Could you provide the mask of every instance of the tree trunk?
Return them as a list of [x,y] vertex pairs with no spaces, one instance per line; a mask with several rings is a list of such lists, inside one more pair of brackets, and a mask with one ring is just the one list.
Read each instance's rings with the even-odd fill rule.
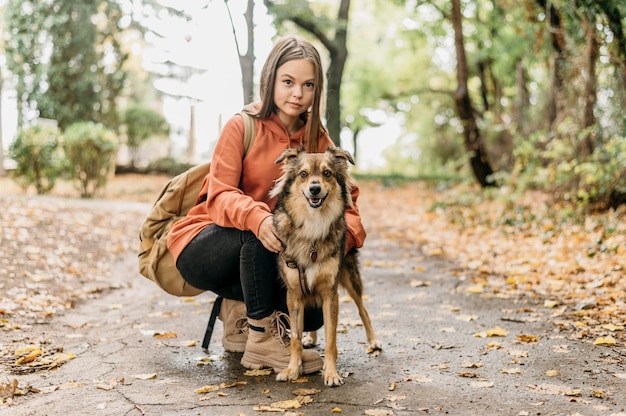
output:
[[495,186],[495,182],[492,177],[493,171],[488,161],[482,137],[476,121],[474,109],[469,96],[468,85],[468,79],[469,75],[462,31],[462,17],[460,4],[460,0],[452,0],[452,12],[451,19],[455,34],[455,46],[457,58],[457,76],[458,86],[455,92],[454,97],[457,113],[462,122],[464,143],[466,150],[471,153],[470,162],[473,173],[476,179],[482,187]]
[[234,39],[238,55],[242,77],[242,85],[243,101],[244,105],[252,102],[254,98],[254,63],[255,59],[254,52],[254,0],[247,0],[247,7],[244,16],[246,21],[247,37],[247,49],[245,54],[242,54],[234,24],[228,3],[228,0],[224,0],[229,16]]
[[556,122],[560,113],[560,102],[563,98],[563,87],[564,67],[566,59],[565,52],[566,43],[564,33],[565,33],[558,10],[554,7],[552,3],[548,4],[547,0],[537,0],[537,2],[548,17],[548,22],[551,41],[554,52],[551,59],[551,86],[548,99],[548,109],[546,123],[548,129],[553,130]]
[[6,176],[6,172],[4,168],[4,154],[3,139],[2,106],[2,102],[3,84],[3,80],[1,68],[0,69],[0,177]]
[[518,131],[524,136],[530,131],[526,126],[525,117],[529,102],[529,96],[526,79],[527,78],[525,69],[521,60],[519,60],[516,65],[516,81],[517,89],[515,111],[516,122]]
[[[594,109],[596,101],[596,64],[598,57],[598,45],[595,26],[592,24],[593,20],[585,18],[583,22],[585,33],[586,44],[585,55],[586,64],[585,69],[584,108],[583,119],[583,129],[586,129],[594,125],[595,122]],[[593,137],[591,132],[587,132],[581,144],[581,152],[583,157],[587,156],[593,153],[594,147]]]
[[331,61],[328,71],[327,102],[326,114],[327,126],[330,136],[336,146],[341,147],[341,140],[340,136],[341,128],[341,96],[340,92],[343,73],[348,54],[347,47],[347,35],[348,19],[350,4],[350,0],[341,0],[338,12],[337,21],[334,40],[330,43],[325,45],[329,52]]

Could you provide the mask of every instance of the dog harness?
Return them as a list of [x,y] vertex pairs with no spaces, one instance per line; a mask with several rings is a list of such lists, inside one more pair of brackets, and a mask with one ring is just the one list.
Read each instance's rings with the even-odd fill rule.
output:
[[[299,267],[294,260],[285,260],[287,267],[294,269],[298,269],[300,286],[303,293],[308,296],[312,294],[312,292],[308,284],[306,277],[305,269],[303,267]],[[309,255],[311,262],[316,263],[318,254],[316,245],[312,245],[310,251]]]

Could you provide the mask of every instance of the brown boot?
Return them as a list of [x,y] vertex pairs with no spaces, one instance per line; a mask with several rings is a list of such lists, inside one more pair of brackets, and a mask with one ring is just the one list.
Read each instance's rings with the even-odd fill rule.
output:
[[244,352],[248,336],[248,323],[246,313],[246,308],[244,302],[223,298],[220,310],[218,317],[223,323],[224,328],[222,342],[224,349],[230,352]]
[[[259,369],[268,367],[272,368],[277,373],[288,367],[290,359],[290,341],[287,333],[286,322],[288,322],[288,316],[281,312],[275,312],[271,315],[261,320],[254,320],[248,317],[249,327],[248,340],[245,347],[245,351],[242,358],[241,363],[244,367],[251,369]],[[323,362],[320,356],[317,352],[309,350],[304,350],[302,356],[301,374],[309,374],[317,372],[321,370],[323,366]]]

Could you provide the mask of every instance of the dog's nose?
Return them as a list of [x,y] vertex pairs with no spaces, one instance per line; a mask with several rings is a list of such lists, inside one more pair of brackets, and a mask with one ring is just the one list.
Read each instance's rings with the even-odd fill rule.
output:
[[312,185],[309,187],[309,191],[311,195],[315,196],[320,194],[321,190],[321,186],[319,185]]

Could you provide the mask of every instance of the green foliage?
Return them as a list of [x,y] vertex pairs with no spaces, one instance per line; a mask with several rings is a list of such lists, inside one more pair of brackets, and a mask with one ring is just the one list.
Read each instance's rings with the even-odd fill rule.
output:
[[161,174],[165,174],[171,176],[175,176],[185,171],[194,166],[193,164],[184,163],[170,157],[166,157],[150,163],[146,170],[146,171],[150,173]]
[[77,2],[60,2],[21,0],[9,0],[6,7],[4,35],[7,40],[6,46],[7,66],[16,79],[19,126],[25,114],[37,114],[41,117],[56,120],[62,130],[74,122],[89,120],[106,123],[111,127],[115,122],[116,112],[115,103],[125,85],[126,73],[123,66],[128,56],[122,52],[120,39],[122,31],[119,23],[124,16],[117,2],[92,0]]
[[114,170],[118,146],[118,141],[115,134],[101,125],[91,122],[79,122],[71,125],[65,130],[63,144],[68,163],[71,168],[71,177],[77,181],[81,197],[90,198],[94,196],[98,190],[105,186],[110,175]]
[[63,173],[62,150],[59,144],[59,131],[53,127],[36,125],[25,130],[21,130],[9,147],[9,157],[16,161],[17,169],[12,172],[13,179],[25,189],[32,185],[38,194],[44,194],[50,192],[55,185],[56,181]]
[[[537,132],[515,146],[515,166],[509,182],[520,190],[537,188],[552,194],[556,199],[574,202],[583,211],[598,207],[606,207],[613,191],[625,192],[626,188],[626,138],[619,136],[612,136],[598,144],[589,156],[583,156],[578,150],[582,137],[595,132],[591,129],[581,131],[560,129],[554,137],[544,132]],[[572,127],[572,123],[568,122],[564,125]]]
[[146,106],[139,104],[132,104],[123,110],[121,116],[121,120],[125,128],[126,136],[126,144],[128,145],[131,155],[131,165],[135,165],[138,148],[144,141],[154,136],[165,136],[169,135],[170,127],[163,115],[156,111]]

